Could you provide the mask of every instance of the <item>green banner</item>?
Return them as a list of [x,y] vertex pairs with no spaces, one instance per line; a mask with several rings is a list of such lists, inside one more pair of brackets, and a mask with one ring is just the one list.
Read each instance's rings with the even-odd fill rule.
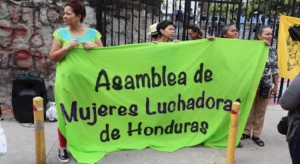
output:
[[190,41],[185,41],[177,43],[148,43],[109,47],[90,50],[76,48],[70,51],[63,61],[57,64],[55,87],[55,98],[59,122],[59,128],[67,140],[67,146],[75,159],[80,163],[95,163],[110,152],[121,150],[150,148],[161,151],[173,152],[181,148],[202,144],[209,147],[226,147],[228,136],[231,106],[234,101],[241,101],[241,106],[238,137],[239,139],[244,128],[268,54],[268,48],[262,41],[252,41],[217,38],[213,41],[204,40]]

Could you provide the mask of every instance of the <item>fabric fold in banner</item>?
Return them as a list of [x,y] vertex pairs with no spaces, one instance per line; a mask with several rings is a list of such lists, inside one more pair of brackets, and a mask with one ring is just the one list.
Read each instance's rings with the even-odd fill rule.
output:
[[300,22],[300,18],[292,17],[281,15],[280,18],[279,30],[278,43],[278,58],[279,76],[283,78],[293,79],[300,71]]
[[95,163],[110,152],[121,150],[139,150],[149,147],[156,150],[172,152],[181,148],[203,144],[209,147],[226,147],[228,134],[231,108],[233,102],[237,101],[241,102],[241,107],[238,138],[241,136],[268,56],[268,47],[261,41],[252,41],[216,38],[214,41],[202,40],[173,43],[149,43],[110,47],[88,50],[77,48],[71,50],[65,58],[57,64],[55,87],[55,97],[58,116],[58,124],[62,134],[67,138],[67,146],[75,159],[80,163]]

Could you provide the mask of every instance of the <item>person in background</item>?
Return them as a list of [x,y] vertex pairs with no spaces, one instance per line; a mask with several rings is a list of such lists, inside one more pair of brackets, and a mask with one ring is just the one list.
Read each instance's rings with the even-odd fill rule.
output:
[[[86,12],[84,4],[79,0],[68,0],[65,4],[64,8],[63,21],[68,27],[58,29],[54,31],[53,36],[53,40],[52,47],[50,53],[50,59],[58,64],[64,61],[64,59],[68,54],[71,49],[75,47],[81,47],[87,49],[92,49],[98,47],[103,47],[101,39],[101,34],[97,30],[90,28],[85,27],[81,24],[86,16]],[[60,162],[64,163],[69,162],[69,158],[68,153],[66,149],[67,143],[65,136],[64,137],[58,128],[58,138],[59,144],[58,157]],[[58,119],[58,123],[59,122],[65,121],[61,119]],[[61,84],[55,83],[56,86]],[[56,77],[57,80],[60,77]]]
[[279,100],[279,102],[282,108],[289,111],[288,114],[288,129],[286,139],[288,143],[290,155],[292,160],[293,164],[299,164],[300,162],[300,74],[298,74],[293,80],[287,89]]
[[[203,33],[200,28],[196,25],[190,25],[188,28],[188,34],[191,39],[191,40],[195,40],[202,39],[204,38]],[[216,38],[213,36],[208,36],[207,38],[210,40],[214,40]]]
[[262,25],[268,25],[269,19],[269,17],[265,14],[263,13],[259,15],[259,19],[257,20],[259,20],[259,24]]
[[193,21],[195,17],[194,14],[192,7],[190,10],[189,20],[192,21]]
[[255,34],[258,27],[258,26],[257,22],[258,24],[257,16],[258,12],[256,11],[254,12],[253,13],[253,14],[249,21],[251,24],[251,29],[252,31],[250,37],[251,35],[250,39],[255,39],[256,35],[255,37]]
[[184,18],[184,11],[182,11],[182,7],[180,6],[179,5],[179,9],[174,12],[175,27],[177,28],[181,28],[183,24]]
[[175,28],[173,22],[166,20],[163,21],[158,24],[157,25],[157,29],[158,35],[161,37],[156,41],[159,42],[169,42],[173,39],[174,35],[174,32]]
[[230,23],[232,24],[236,23],[237,17],[237,15],[235,11],[231,17]]
[[[251,129],[252,131],[252,140],[259,146],[265,146],[264,141],[260,139],[260,137],[263,127],[265,114],[267,106],[269,102],[270,95],[276,95],[278,86],[278,80],[279,76],[278,76],[277,53],[275,49],[269,46],[269,53],[264,70],[263,75],[261,78],[253,103],[252,108],[248,117],[247,123],[243,133],[241,139],[251,138]],[[271,43],[272,35],[272,30],[269,26],[263,25],[258,30],[257,38],[264,41],[266,43]]]
[[239,29],[240,27],[239,35],[239,39],[243,39],[245,24],[246,24],[246,20],[245,11],[243,11],[241,12],[240,21],[240,25]]
[[198,16],[199,25],[203,31],[205,31],[207,18],[206,10],[201,11],[203,12]]
[[274,27],[274,23],[275,19],[274,21],[274,16],[271,14],[268,21],[269,26],[273,29]]
[[161,36],[158,34],[157,29],[157,24],[159,23],[156,23],[150,26],[150,32],[148,34],[149,36],[150,34],[153,39],[153,41],[155,41],[159,40]]
[[224,13],[225,12],[221,10],[221,15],[219,17],[220,28],[221,28],[225,25],[227,21],[226,16]]

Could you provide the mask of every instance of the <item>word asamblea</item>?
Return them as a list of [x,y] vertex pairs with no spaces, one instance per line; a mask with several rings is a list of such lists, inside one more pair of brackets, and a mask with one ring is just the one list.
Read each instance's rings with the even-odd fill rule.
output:
[[[118,75],[113,76],[113,78],[109,79],[109,76],[106,70],[101,69],[98,75],[95,86],[95,91],[98,92],[101,87],[105,87],[108,92],[111,88],[111,87],[115,90],[123,90],[121,89],[133,90],[143,88],[154,88],[162,86],[173,86],[177,84],[186,86],[187,82],[187,74],[182,71],[176,74],[177,73],[167,71],[167,67],[163,65],[161,72],[158,72],[156,68],[152,67],[150,72],[148,73],[132,75],[127,75],[123,78]],[[195,71],[194,78],[194,82],[196,83],[209,82],[213,80],[212,76],[213,74],[211,70],[209,69],[204,70],[204,64],[200,63],[199,69]]]
[[[161,74],[157,73],[155,67],[152,67],[150,73],[138,74],[134,76],[130,75],[128,75],[123,79],[122,80],[121,76],[116,75],[110,80],[112,81],[109,80],[107,72],[103,69],[99,72],[96,83],[95,90],[97,93],[100,87],[106,87],[106,90],[110,90],[110,86],[112,85],[112,88],[116,90],[121,90],[124,88],[128,90],[134,90],[135,88],[139,89],[140,88],[153,88],[160,87],[161,85],[165,86],[170,85],[168,86],[173,86],[177,84],[182,85],[186,85],[186,80],[187,76],[185,72],[180,72],[177,76],[175,73],[171,72],[167,73],[167,69],[165,65],[164,67],[163,65]],[[102,78],[104,78],[104,82],[103,83]],[[122,83],[125,82],[125,84]]]

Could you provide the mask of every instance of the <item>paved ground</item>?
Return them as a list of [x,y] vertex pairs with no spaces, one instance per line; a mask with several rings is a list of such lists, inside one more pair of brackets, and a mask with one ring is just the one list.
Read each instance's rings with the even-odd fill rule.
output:
[[[291,164],[291,162],[285,137],[277,132],[276,126],[279,119],[287,113],[287,112],[281,109],[279,105],[275,104],[270,104],[267,109],[264,128],[261,138],[265,141],[265,147],[258,147],[251,139],[241,140],[245,147],[236,149],[235,160],[235,164]],[[104,157],[98,164],[225,164],[226,149],[216,149],[199,146],[197,147],[185,148],[172,153],[160,152],[148,149],[137,151],[123,151],[111,153]],[[35,147],[34,130],[32,125],[18,123],[14,120],[12,115],[5,115],[4,119],[2,122],[2,127],[4,128],[8,143],[8,152],[0,157],[0,164],[15,164],[19,163],[24,164],[35,164]],[[57,156],[58,143],[57,136],[57,128],[56,123],[46,122],[45,126],[46,148],[47,164],[59,164]],[[77,162],[73,158],[68,164],[76,164]]]

